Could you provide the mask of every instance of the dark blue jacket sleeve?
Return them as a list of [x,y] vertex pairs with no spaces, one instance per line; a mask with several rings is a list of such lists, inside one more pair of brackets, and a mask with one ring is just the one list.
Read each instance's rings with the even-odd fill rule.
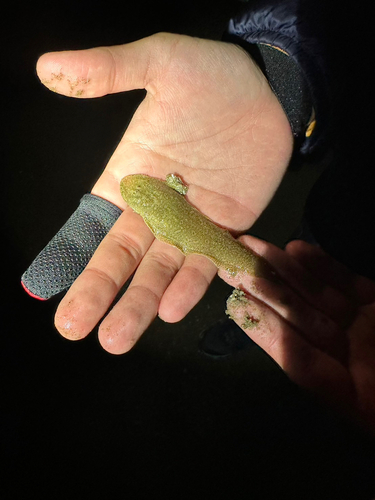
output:
[[330,16],[326,14],[329,7],[318,0],[311,1],[307,0],[255,0],[248,3],[243,11],[234,18],[230,20],[227,34],[232,37],[232,41],[236,41],[273,47],[281,50],[289,56],[298,67],[303,77],[310,96],[312,108],[312,116],[304,131],[304,136],[298,146],[301,152],[305,154],[311,153],[326,143],[332,125],[333,101],[334,97],[333,88],[334,75],[330,74],[331,67],[329,50],[330,26]]
[[[343,2],[339,0],[250,0],[244,7],[243,11],[230,21],[227,33],[235,43],[248,44],[257,48],[270,46],[284,51],[300,70],[306,83],[315,115],[316,124],[310,136],[304,138],[299,144],[300,152],[307,154],[320,150],[325,153],[329,147],[331,153],[327,158],[326,169],[310,193],[305,208],[304,216],[315,238],[324,250],[356,272],[375,280],[375,260],[374,216],[375,210],[375,171],[373,157],[373,116],[374,84],[372,74],[373,60],[373,26],[372,5],[368,2]],[[276,81],[286,76],[279,72]],[[269,80],[272,74],[266,75]]]

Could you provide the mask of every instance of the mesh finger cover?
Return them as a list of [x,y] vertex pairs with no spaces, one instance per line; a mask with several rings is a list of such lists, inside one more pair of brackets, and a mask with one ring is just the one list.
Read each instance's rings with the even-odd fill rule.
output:
[[105,200],[92,194],[86,194],[82,198],[77,209],[59,231],[39,254],[21,277],[21,281],[24,288],[30,295],[41,300],[45,300],[70,287],[86,266],[99,244],[111,228],[121,213],[120,208]]

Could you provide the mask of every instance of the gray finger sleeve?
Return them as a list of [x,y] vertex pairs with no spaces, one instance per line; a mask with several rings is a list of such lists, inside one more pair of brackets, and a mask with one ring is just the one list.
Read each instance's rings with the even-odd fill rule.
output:
[[86,266],[99,244],[111,228],[121,213],[119,208],[106,200],[91,194],[87,194],[82,197],[79,206],[64,225],[35,259],[23,275],[21,279],[23,287],[33,297],[45,300],[70,287]]

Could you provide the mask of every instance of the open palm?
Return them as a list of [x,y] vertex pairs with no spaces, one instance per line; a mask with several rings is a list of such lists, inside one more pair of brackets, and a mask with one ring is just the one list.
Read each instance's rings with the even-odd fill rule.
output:
[[263,75],[245,52],[235,45],[163,33],[124,46],[45,54],[38,62],[38,74],[43,83],[57,92],[74,97],[92,97],[144,87],[147,93],[103,173],[91,191],[125,210],[98,249],[85,270],[72,286],[58,308],[55,321],[58,329],[67,338],[78,339],[87,335],[106,313],[121,286],[136,271],[128,290],[103,321],[99,331],[99,338],[104,348],[114,353],[126,352],[139,337],[157,314],[167,321],[178,321],[200,300],[217,269],[207,259],[197,256],[184,257],[178,250],[155,240],[143,221],[122,200],[119,189],[120,180],[127,175],[140,172],[163,179],[169,173],[176,173],[189,185],[188,200],[217,223],[235,233],[249,228],[270,201],[286,169],[292,151],[292,134],[284,113]]

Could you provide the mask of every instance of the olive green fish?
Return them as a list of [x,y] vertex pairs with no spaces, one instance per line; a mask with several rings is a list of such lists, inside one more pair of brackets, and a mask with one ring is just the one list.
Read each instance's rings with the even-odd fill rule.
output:
[[141,174],[136,174],[123,177],[120,185],[122,197],[129,206],[142,217],[156,238],[178,248],[184,255],[195,254],[203,255],[210,259],[216,266],[234,275],[240,272],[262,277],[269,266],[264,259],[252,252],[232,237],[228,231],[219,227],[190,204],[184,197],[187,189],[177,175],[169,174],[166,181]]

